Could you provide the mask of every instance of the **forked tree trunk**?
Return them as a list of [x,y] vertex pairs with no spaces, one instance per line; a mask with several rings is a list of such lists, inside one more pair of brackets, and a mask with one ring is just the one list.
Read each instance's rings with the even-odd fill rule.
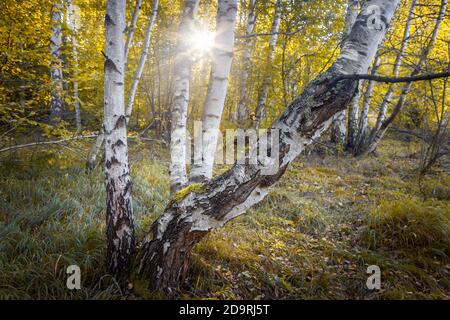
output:
[[201,147],[195,148],[194,161],[190,175],[190,181],[197,182],[212,178],[214,159],[218,139],[220,123],[225,101],[227,91],[228,79],[231,67],[235,36],[235,28],[237,13],[237,0],[219,0],[218,5],[215,44],[212,52],[211,71],[202,117],[202,129],[197,140],[201,139],[202,143]]
[[73,70],[73,95],[75,115],[75,120],[77,131],[81,131],[81,110],[79,97],[78,74],[78,53],[76,33],[77,33],[77,23],[74,9],[73,5],[72,0],[66,0],[67,12],[67,23],[71,34],[70,36],[72,44]]
[[63,7],[60,1],[55,1],[52,8],[51,17],[51,27],[50,50],[51,57],[50,64],[51,95],[50,108],[50,118],[52,123],[58,123],[61,119],[63,113],[64,101],[63,77],[62,64],[63,66],[62,57],[62,11]]
[[[347,133],[347,128],[346,124],[347,114],[345,109],[336,114],[332,122],[331,133],[331,142],[336,144],[343,145],[346,143]],[[342,40],[342,44],[348,36],[356,20],[358,14],[359,4],[359,0],[348,0],[348,2],[345,20],[345,24],[344,35]],[[359,101],[359,96],[354,98]],[[355,103],[353,101],[352,105]]]
[[[238,123],[242,124],[247,121],[250,113],[249,108],[247,101],[248,97],[247,84],[250,72],[251,62],[252,49],[254,42],[251,38],[247,38],[249,39],[245,39],[244,47],[243,62],[242,73],[240,81],[240,95],[237,113],[237,117]],[[249,11],[247,25],[246,36],[249,37],[253,34],[254,28],[256,24],[257,16],[256,12],[257,0],[249,0]]]
[[[359,16],[343,46],[341,54],[330,68],[307,86],[304,91],[284,112],[278,120],[273,123],[272,128],[279,131],[280,136],[279,151],[279,164],[272,163],[276,169],[274,175],[262,175],[261,168],[256,165],[234,165],[229,171],[206,183],[192,186],[180,191],[158,220],[152,225],[151,232],[144,243],[140,256],[139,272],[149,278],[151,289],[170,292],[179,285],[188,266],[189,258],[192,248],[211,230],[222,227],[226,223],[242,214],[249,208],[263,199],[267,194],[270,186],[280,179],[290,162],[294,160],[306,146],[315,140],[326,130],[335,114],[345,108],[352,97],[357,85],[357,80],[332,81],[339,75],[363,73],[367,71],[374,57],[378,46],[384,37],[399,0],[374,0],[366,1]],[[375,18],[382,22],[382,28],[368,28],[367,20]],[[378,6],[381,14],[374,18],[369,6]]]
[[126,0],[107,0],[105,21],[106,31],[106,37],[104,73],[104,123],[105,145],[105,175],[106,197],[106,224],[107,252],[106,265],[109,272],[120,276],[129,270],[135,246],[131,191],[132,186],[128,160],[127,135],[126,120],[124,106],[124,39]]
[[[412,87],[412,82],[408,82],[403,85],[400,97],[393,109],[392,113],[387,119],[386,116],[387,110],[394,91],[393,85],[389,86],[388,91],[382,102],[375,126],[372,129],[369,137],[366,143],[358,151],[358,156],[363,156],[374,151],[386,132],[390,125],[400,112]],[[444,18],[447,6],[447,0],[442,0],[439,13],[430,39],[428,44],[421,54],[419,60],[415,69],[411,72],[410,76],[416,76],[421,70],[426,60],[434,45],[442,22]],[[411,22],[414,15],[414,9],[417,1],[413,0],[410,8],[401,48],[394,65],[394,75],[398,76],[403,57],[410,35]]]
[[173,193],[178,190],[187,183],[186,164],[187,130],[187,120],[189,97],[190,78],[192,63],[192,56],[191,47],[188,41],[191,35],[193,20],[198,8],[199,0],[185,0],[182,16],[179,28],[178,41],[175,60],[174,75],[174,85],[175,93],[171,113],[171,127],[170,150],[171,157],[170,168],[170,188]]
[[261,124],[263,113],[266,107],[268,95],[272,80],[272,66],[275,56],[276,42],[277,44],[279,29],[281,20],[282,0],[277,0],[274,13],[271,30],[271,33],[265,67],[266,68],[263,81],[258,96],[257,104],[255,112],[255,120],[254,127],[259,128]]

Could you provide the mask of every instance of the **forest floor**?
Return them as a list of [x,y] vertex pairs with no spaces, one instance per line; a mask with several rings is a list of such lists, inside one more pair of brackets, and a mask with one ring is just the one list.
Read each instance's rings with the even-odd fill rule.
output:
[[[416,145],[386,138],[378,150],[378,155],[359,160],[347,156],[315,155],[299,157],[265,200],[220,230],[213,232],[196,247],[188,277],[179,291],[180,298],[195,299],[437,299],[450,299],[450,176],[438,167],[421,179],[415,171],[418,162]],[[145,281],[134,276],[131,280],[133,288],[127,294],[121,291],[115,279],[105,273],[102,266],[105,252],[105,210],[103,174],[100,168],[90,173],[86,172],[83,159],[89,144],[40,152],[27,150],[11,155],[2,155],[0,169],[0,299],[16,298],[65,299],[149,299],[163,297],[148,290]],[[163,147],[156,145],[132,144],[130,152],[134,187],[133,200],[137,237],[142,240],[151,224],[169,202],[168,181],[168,153]],[[82,289],[70,291],[66,287],[66,266],[77,263],[81,269]],[[369,291],[366,286],[368,265],[378,265],[381,270],[381,291]]]

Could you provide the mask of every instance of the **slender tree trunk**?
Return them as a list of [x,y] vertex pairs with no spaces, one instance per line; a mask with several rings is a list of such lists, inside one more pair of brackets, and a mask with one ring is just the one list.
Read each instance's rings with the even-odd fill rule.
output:
[[274,13],[271,30],[271,34],[269,44],[266,64],[266,68],[264,78],[259,92],[258,97],[257,105],[255,113],[255,120],[254,127],[259,128],[261,124],[262,119],[264,110],[266,107],[267,100],[269,89],[271,85],[272,79],[272,66],[275,55],[276,43],[277,43],[279,30],[281,20],[282,0],[277,0]]
[[[347,133],[346,119],[347,117],[346,112],[347,111],[343,110],[335,116],[332,123],[331,134],[331,142],[337,144],[344,145],[346,141]],[[348,0],[347,10],[345,20],[345,28],[343,37],[343,41],[347,38],[350,31],[356,20],[358,14],[359,2],[358,0]],[[359,97],[355,97],[355,100],[360,98]],[[351,104],[354,105],[354,102]]]
[[215,43],[212,56],[210,78],[202,116],[202,129],[201,133],[202,147],[195,148],[194,161],[190,176],[190,180],[196,182],[212,178],[214,162],[214,157],[220,132],[219,128],[227,91],[228,79],[231,67],[235,36],[235,26],[237,14],[237,0],[219,0],[218,5]]
[[52,123],[57,123],[61,120],[63,112],[64,102],[63,90],[62,53],[61,47],[62,45],[62,11],[63,7],[60,1],[55,1],[52,8],[51,17],[51,30],[50,49],[51,57],[50,68],[51,90],[50,115]]
[[126,107],[125,112],[127,119],[127,124],[131,115],[135,98],[136,93],[139,83],[147,58],[151,40],[152,30],[156,20],[158,8],[159,0],[153,0],[152,12],[149,16],[148,23],[143,46],[139,62],[134,76],[132,85],[129,93],[128,100]]
[[[249,76],[251,65],[251,59],[254,41],[250,38],[245,40],[244,46],[243,63],[242,73],[240,81],[240,97],[238,106],[237,117],[238,123],[243,124],[248,120],[249,114],[249,107],[247,103],[248,95],[247,87],[247,83]],[[246,36],[250,36],[253,34],[254,28],[256,24],[257,16],[256,12],[257,0],[249,0],[249,12],[248,16],[247,25]]]
[[106,39],[104,74],[104,123],[105,145],[105,170],[106,204],[107,268],[112,274],[123,275],[129,270],[135,246],[131,191],[132,187],[128,158],[126,118],[124,104],[124,40],[126,0],[107,0],[105,21],[106,31]]
[[127,64],[129,52],[134,35],[135,31],[136,24],[138,19],[142,4],[142,0],[136,0],[136,4],[135,7],[130,24],[127,29],[128,29],[126,41],[125,46],[125,65]]
[[73,5],[72,0],[66,0],[67,12],[67,22],[69,29],[71,33],[72,51],[73,61],[73,95],[75,115],[75,119],[77,131],[81,131],[81,110],[79,96],[78,79],[78,53],[76,33],[77,33],[77,23]]
[[[354,152],[357,153],[360,145],[364,143],[365,136],[368,125],[368,116],[370,109],[370,105],[373,94],[373,90],[375,85],[375,81],[371,80],[368,82],[366,91],[364,96],[360,119],[359,118],[358,130]],[[371,73],[373,75],[377,74],[380,62],[380,56],[378,53],[374,61]]]
[[[386,113],[394,91],[393,85],[390,86],[383,100],[375,126],[372,130],[368,140],[359,151],[358,156],[362,156],[374,151],[390,125],[402,109],[412,86],[412,82],[409,82],[403,85],[400,97],[391,114],[386,120]],[[425,62],[435,43],[442,21],[444,18],[447,6],[447,0],[442,0],[438,17],[429,42],[427,46],[422,52],[418,63],[411,76],[417,75],[421,70]],[[394,75],[398,76],[404,53],[409,40],[411,23],[414,13],[414,9],[416,5],[416,1],[413,0],[410,8],[401,48],[394,65]]]
[[174,74],[175,92],[171,115],[171,124],[170,147],[171,158],[170,169],[170,187],[173,193],[187,183],[186,164],[187,130],[187,120],[189,97],[189,87],[191,68],[193,63],[190,50],[190,45],[188,41],[192,27],[193,20],[198,8],[199,0],[185,0],[182,16],[179,28],[178,41],[175,60]]
[[[284,112],[272,126],[274,130],[279,130],[280,137],[279,150],[279,164],[273,164],[276,169],[273,175],[263,175],[260,166],[249,164],[245,165],[237,164],[220,176],[206,183],[180,191],[158,220],[152,225],[151,232],[141,251],[139,272],[149,278],[150,286],[153,290],[164,290],[169,293],[180,284],[188,265],[191,250],[208,232],[221,227],[229,221],[244,213],[248,208],[261,201],[267,194],[270,186],[281,178],[289,164],[301,153],[305,146],[317,139],[328,127],[334,114],[344,109],[352,97],[357,85],[357,80],[332,81],[336,77],[343,74],[356,74],[367,71],[372,62],[379,44],[383,39],[399,0],[373,0],[366,1],[359,16],[342,48],[341,54],[330,68],[307,86],[304,91]],[[370,28],[367,21],[374,18],[368,6],[377,5],[380,9],[378,18],[382,25],[382,28]]]

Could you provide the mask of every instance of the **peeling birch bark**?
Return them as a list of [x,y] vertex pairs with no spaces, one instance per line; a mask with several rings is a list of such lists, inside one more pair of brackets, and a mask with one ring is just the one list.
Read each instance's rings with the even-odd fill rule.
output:
[[[332,123],[331,134],[331,142],[337,144],[343,145],[346,143],[347,133],[347,128],[346,123],[347,115],[346,110],[343,110],[335,116]],[[358,14],[359,4],[359,0],[348,0],[348,2],[345,20],[345,26],[343,38],[343,42],[347,38],[352,27],[356,20]],[[359,101],[359,96],[350,104],[354,107],[356,99]]]
[[106,226],[107,248],[106,266],[109,272],[116,275],[123,275],[129,270],[135,247],[134,227],[133,220],[131,190],[132,186],[128,158],[127,133],[124,103],[124,39],[126,0],[107,0],[105,21],[106,37],[104,72],[105,81],[104,88],[104,110],[105,168],[106,204]]
[[190,49],[190,45],[188,41],[192,27],[193,20],[198,8],[199,0],[185,0],[182,16],[179,28],[178,40],[175,60],[174,75],[174,89],[175,91],[171,113],[171,127],[170,150],[171,157],[170,170],[170,186],[172,193],[178,190],[187,183],[186,162],[187,132],[187,120],[189,97],[189,84],[192,65],[192,59]]
[[194,161],[190,175],[190,181],[195,182],[211,179],[212,177],[215,155],[217,146],[218,136],[220,132],[219,128],[225,101],[227,91],[228,81],[232,61],[235,35],[235,28],[237,13],[237,0],[219,0],[218,5],[215,44],[212,52],[211,71],[207,92],[203,109],[201,137],[202,141],[202,148],[195,148]]
[[51,15],[51,27],[50,50],[51,57],[50,66],[51,93],[50,112],[51,123],[58,123],[61,119],[63,112],[64,102],[64,98],[63,94],[64,90],[63,85],[62,56],[62,52],[61,48],[62,44],[62,11],[63,7],[60,1],[55,1],[52,8]]
[[255,119],[254,128],[260,128],[261,123],[264,111],[266,107],[268,95],[272,80],[272,66],[275,56],[276,42],[277,44],[279,29],[281,20],[282,0],[277,0],[274,13],[271,30],[271,34],[269,44],[266,64],[267,68],[265,71],[265,73],[261,88],[259,92],[258,97],[257,104],[255,112]]
[[[279,161],[274,174],[270,175],[262,175],[260,166],[249,164],[236,164],[231,169],[214,179],[202,184],[194,184],[178,192],[159,219],[152,224],[151,231],[144,242],[140,255],[139,273],[149,278],[150,289],[164,291],[170,294],[180,284],[188,267],[190,253],[193,247],[210,231],[221,227],[229,221],[241,215],[250,207],[263,200],[272,185],[281,178],[288,166],[301,152],[309,144],[318,138],[328,127],[334,115],[346,107],[352,97],[357,84],[357,80],[332,81],[339,75],[357,74],[367,71],[373,60],[379,44],[383,39],[399,1],[400,0],[374,0],[366,1],[348,37],[344,43],[340,55],[331,67],[308,85],[303,92],[284,112],[278,120],[273,123],[272,128],[280,132]],[[382,28],[371,28],[367,22],[374,17],[368,7],[375,5],[380,8],[379,18],[382,23]]]

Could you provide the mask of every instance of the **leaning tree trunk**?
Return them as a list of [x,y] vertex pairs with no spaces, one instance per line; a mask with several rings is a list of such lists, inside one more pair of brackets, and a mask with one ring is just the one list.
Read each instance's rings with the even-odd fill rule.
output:
[[[140,256],[139,272],[149,278],[151,289],[170,292],[179,285],[188,266],[189,257],[193,246],[212,230],[221,227],[226,223],[242,214],[249,208],[263,199],[267,194],[270,186],[280,179],[290,163],[304,150],[305,146],[313,142],[326,130],[335,114],[345,108],[352,97],[357,85],[357,80],[333,81],[337,76],[367,72],[376,52],[377,47],[385,35],[387,27],[391,20],[399,0],[375,0],[366,1],[359,16],[342,48],[341,54],[330,68],[307,86],[302,94],[292,103],[272,126],[273,130],[279,130],[280,137],[279,150],[279,164],[273,164],[276,169],[273,175],[263,175],[260,167],[250,164],[244,165],[236,164],[229,171],[206,183],[192,186],[180,191],[158,220],[152,225],[151,232],[144,244]],[[382,22],[382,28],[368,28],[367,21],[375,18]],[[374,5],[380,7],[379,16],[375,17],[368,8]]]
[[52,123],[57,123],[61,120],[63,112],[64,102],[63,88],[62,53],[61,47],[62,45],[62,9],[63,7],[60,1],[55,1],[52,8],[51,17],[51,28],[50,51],[51,56],[50,65],[51,94],[50,109],[50,116]]
[[132,85],[129,93],[128,100],[125,113],[127,118],[127,124],[131,115],[136,93],[139,83],[140,79],[142,75],[147,58],[151,40],[152,30],[156,20],[158,8],[159,0],[153,0],[152,12],[149,16],[148,24],[146,32],[143,46],[139,62],[134,76]]
[[277,44],[279,29],[281,20],[282,0],[277,0],[274,13],[271,30],[271,34],[269,44],[267,58],[265,65],[266,68],[264,78],[258,96],[257,104],[255,112],[255,120],[254,127],[259,128],[261,124],[263,113],[266,107],[267,100],[269,89],[271,85],[272,79],[272,66],[275,56],[276,42]]
[[175,60],[174,75],[174,81],[175,93],[171,113],[171,127],[170,150],[171,157],[170,168],[170,186],[172,193],[178,190],[187,183],[186,164],[187,132],[187,120],[189,96],[189,85],[192,63],[189,40],[191,35],[193,20],[198,8],[199,0],[184,0],[184,8],[179,28],[178,41]]
[[78,53],[76,33],[77,33],[77,23],[73,5],[72,0],[66,0],[67,12],[67,22],[71,35],[72,48],[73,66],[73,99],[75,114],[75,120],[77,131],[81,131],[81,110],[79,97],[78,74]]
[[[237,117],[238,123],[243,124],[248,120],[249,114],[249,107],[247,101],[248,98],[247,83],[249,77],[251,64],[252,47],[254,42],[249,39],[244,39],[247,41],[243,44],[244,46],[243,61],[242,73],[240,81],[240,95],[237,113]],[[257,18],[256,10],[257,0],[249,0],[249,12],[248,17],[246,34],[246,38],[251,37],[253,33]]]
[[131,191],[132,186],[128,160],[127,133],[124,105],[124,39],[126,0],[107,0],[106,7],[105,25],[106,29],[106,40],[104,71],[104,123],[105,145],[105,170],[106,204],[107,268],[110,273],[121,275],[129,270],[135,246]]
[[[393,110],[391,115],[386,119],[386,113],[394,91],[393,85],[390,86],[386,95],[383,100],[375,126],[372,129],[368,140],[358,152],[358,156],[364,156],[374,151],[389,127],[403,107],[412,86],[412,82],[407,82],[402,88],[400,97]],[[442,0],[439,13],[429,42],[427,46],[421,54],[417,65],[410,75],[413,76],[417,75],[421,70],[426,61],[426,60],[434,45],[442,22],[444,18],[447,6],[447,0]],[[410,35],[411,22],[414,15],[414,9],[417,1],[413,0],[411,4],[401,48],[394,65],[394,75],[398,76],[400,67],[402,63],[403,57]]]
[[[347,135],[346,117],[346,110],[341,110],[334,118],[332,122],[331,133],[331,142],[336,144],[343,145],[345,144]],[[348,2],[345,20],[345,28],[341,48],[342,50],[342,45],[344,42],[355,22],[358,14],[359,0],[348,0]],[[359,93],[357,93],[354,99],[359,101]],[[354,105],[354,102],[351,103]]]
[[212,54],[211,71],[209,83],[202,116],[202,129],[199,133],[200,137],[196,141],[202,141],[201,147],[195,148],[194,161],[190,175],[190,181],[197,182],[212,178],[215,155],[217,146],[218,136],[220,132],[219,128],[227,91],[228,79],[231,67],[235,36],[235,28],[237,13],[237,0],[219,0],[218,5],[215,42]]

